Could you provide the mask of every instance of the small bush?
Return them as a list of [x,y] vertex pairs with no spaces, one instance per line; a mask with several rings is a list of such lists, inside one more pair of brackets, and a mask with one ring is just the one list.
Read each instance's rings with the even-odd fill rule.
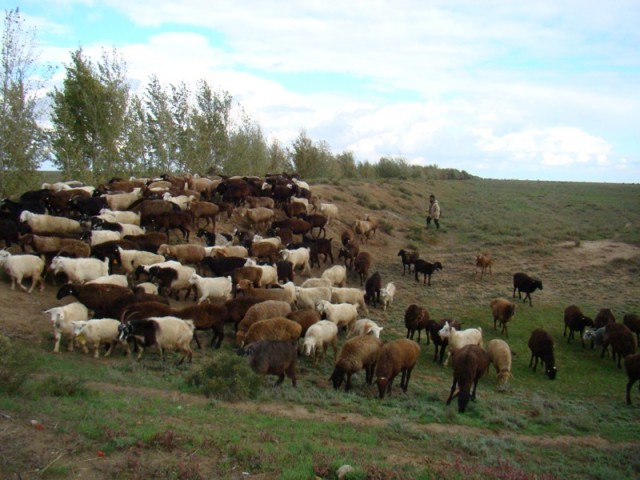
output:
[[39,383],[37,390],[41,395],[57,397],[86,397],[90,391],[86,385],[86,381],[76,376],[67,377],[60,375],[48,377]]
[[406,236],[407,240],[416,242],[423,243],[423,228],[418,226],[411,226],[409,228]]
[[394,228],[392,224],[388,222],[384,219],[379,220],[379,228],[383,233],[387,234],[391,234]]
[[30,361],[30,356],[29,352],[25,350],[23,346],[17,346],[6,336],[0,334],[0,392],[7,394],[14,394],[18,392],[20,388],[35,368]]
[[250,399],[255,399],[259,391],[262,379],[250,369],[246,359],[230,352],[221,352],[212,361],[187,377],[187,384],[196,388],[207,397],[227,401],[236,401]]

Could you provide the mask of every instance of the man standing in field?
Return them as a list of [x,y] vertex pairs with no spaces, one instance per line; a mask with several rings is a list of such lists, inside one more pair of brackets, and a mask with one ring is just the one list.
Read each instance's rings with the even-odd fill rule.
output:
[[432,218],[437,229],[439,229],[440,207],[438,202],[432,193],[429,198],[429,205],[428,212],[426,220],[426,228],[427,230],[430,226]]

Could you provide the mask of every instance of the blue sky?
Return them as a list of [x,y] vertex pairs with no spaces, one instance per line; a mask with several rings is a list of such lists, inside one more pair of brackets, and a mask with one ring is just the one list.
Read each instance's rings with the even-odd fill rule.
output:
[[130,78],[143,87],[153,73],[166,83],[208,81],[214,86],[228,91],[261,126],[265,134],[289,146],[303,128],[314,141],[326,141],[335,154],[350,149],[358,161],[376,161],[382,156],[402,157],[411,163],[463,169],[480,177],[580,181],[640,182],[640,1],[543,1],[530,2],[458,0],[440,1],[418,0],[321,1],[89,0],[24,0],[20,5],[1,0],[4,9],[19,8],[28,25],[36,26],[42,60],[59,66],[58,82],[72,51],[82,45],[85,53],[98,59],[101,49],[116,47],[128,64]]

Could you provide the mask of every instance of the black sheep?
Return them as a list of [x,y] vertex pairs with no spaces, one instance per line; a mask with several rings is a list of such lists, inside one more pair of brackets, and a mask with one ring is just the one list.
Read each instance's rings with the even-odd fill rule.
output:
[[611,345],[613,352],[613,356],[614,362],[617,358],[617,364],[618,368],[621,368],[621,360],[627,356],[636,353],[636,338],[629,328],[623,324],[615,323],[610,323],[605,328],[605,333],[603,339],[603,347],[601,357],[602,358],[606,349]]
[[533,367],[535,373],[539,358],[544,365],[546,375],[552,380],[556,378],[557,370],[555,365],[554,346],[554,341],[550,334],[542,329],[535,329],[532,333],[528,342],[528,346],[531,351],[531,357],[529,367]]
[[625,357],[625,368],[628,378],[628,382],[626,388],[626,398],[627,404],[631,405],[631,390],[635,381],[640,380],[640,353],[635,354]]
[[238,353],[250,356],[250,366],[255,373],[263,375],[275,375],[279,377],[273,387],[283,384],[285,375],[291,379],[293,387],[296,387],[297,382],[296,375],[296,364],[298,352],[296,343],[288,341],[263,340],[253,343]]
[[[435,271],[444,269],[441,263],[437,261],[433,263],[426,261],[422,259],[417,259],[414,264],[415,276],[415,280],[419,282],[419,275],[421,272],[424,276],[423,280],[423,284],[431,285],[431,276]],[[426,282],[428,277],[428,283]]]
[[365,296],[364,296],[366,304],[372,304],[374,308],[380,301],[380,292],[382,288],[382,280],[379,272],[375,272],[366,280],[365,287]]
[[[449,396],[446,403],[448,406],[453,399],[458,396],[458,411],[463,414],[470,399],[475,401],[477,385],[479,380],[489,368],[489,358],[487,353],[478,345],[466,345],[458,350],[453,358],[454,377]],[[454,394],[457,385],[458,387],[458,392]]]
[[523,301],[525,303],[528,297],[530,305],[532,307],[531,294],[537,289],[543,290],[543,286],[541,280],[531,277],[525,273],[519,272],[514,274],[513,279],[513,297],[515,297],[516,290],[518,293],[518,298],[522,299],[521,295],[521,291],[526,294]]
[[569,329],[569,334],[566,342],[570,344],[570,340],[574,338],[574,332],[579,331],[583,349],[585,347],[584,342],[584,330],[587,326],[594,327],[594,322],[583,314],[578,306],[574,305],[569,305],[564,312],[564,331],[563,336],[567,335],[567,329]]

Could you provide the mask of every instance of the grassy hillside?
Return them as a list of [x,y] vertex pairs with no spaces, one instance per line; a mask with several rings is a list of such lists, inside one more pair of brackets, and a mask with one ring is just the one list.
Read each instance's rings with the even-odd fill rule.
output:
[[[620,185],[481,180],[419,183],[412,181],[352,182],[340,180],[312,184],[313,193],[340,206],[340,219],[329,227],[328,236],[338,242],[341,231],[366,213],[381,220],[381,230],[362,249],[371,252],[384,282],[394,281],[398,291],[394,304],[385,312],[371,308],[368,316],[383,326],[383,340],[405,337],[404,311],[411,302],[427,307],[432,318],[456,318],[466,327],[482,326],[486,341],[500,336],[494,329],[488,303],[497,296],[511,297],[513,272],[524,271],[541,277],[545,289],[533,293],[533,308],[519,302],[507,341],[515,353],[512,378],[508,392],[497,392],[494,369],[479,382],[478,397],[463,415],[445,404],[451,384],[451,370],[433,362],[433,346],[421,340],[422,353],[406,395],[399,390],[399,379],[390,398],[377,399],[377,388],[364,385],[364,374],[355,375],[353,392],[335,391],[328,381],[333,366],[330,358],[316,366],[305,358],[298,360],[298,389],[287,380],[281,388],[272,389],[273,376],[262,381],[247,370],[245,359],[235,356],[231,326],[220,351],[195,352],[193,365],[176,367],[169,361],[163,366],[153,350],[137,363],[120,356],[96,360],[78,353],[52,354],[51,332],[39,310],[57,305],[54,285],[29,297],[0,284],[0,331],[12,339],[13,347],[4,350],[2,373],[9,383],[11,371],[30,375],[15,391],[1,397],[0,471],[8,478],[48,477],[141,478],[336,478],[336,468],[349,463],[356,470],[347,478],[638,478],[640,473],[638,417],[640,413],[640,396],[634,387],[632,407],[624,403],[626,376],[610,359],[563,338],[562,311],[573,302],[593,317],[599,308],[611,308],[619,322],[625,312],[640,312],[638,281],[640,263],[640,185]],[[536,326],[545,328],[555,337],[558,377],[554,382],[528,368],[527,337]],[[444,269],[433,276],[431,288],[403,274],[398,249],[417,249],[423,258],[442,262]],[[439,198],[443,212],[440,230],[424,229],[424,215],[430,192]],[[483,250],[495,257],[493,273],[482,279],[475,274],[474,257]],[[211,362],[210,381],[201,389],[188,380]],[[217,226],[228,232],[237,218]],[[350,286],[360,286],[355,276],[350,278]]]

